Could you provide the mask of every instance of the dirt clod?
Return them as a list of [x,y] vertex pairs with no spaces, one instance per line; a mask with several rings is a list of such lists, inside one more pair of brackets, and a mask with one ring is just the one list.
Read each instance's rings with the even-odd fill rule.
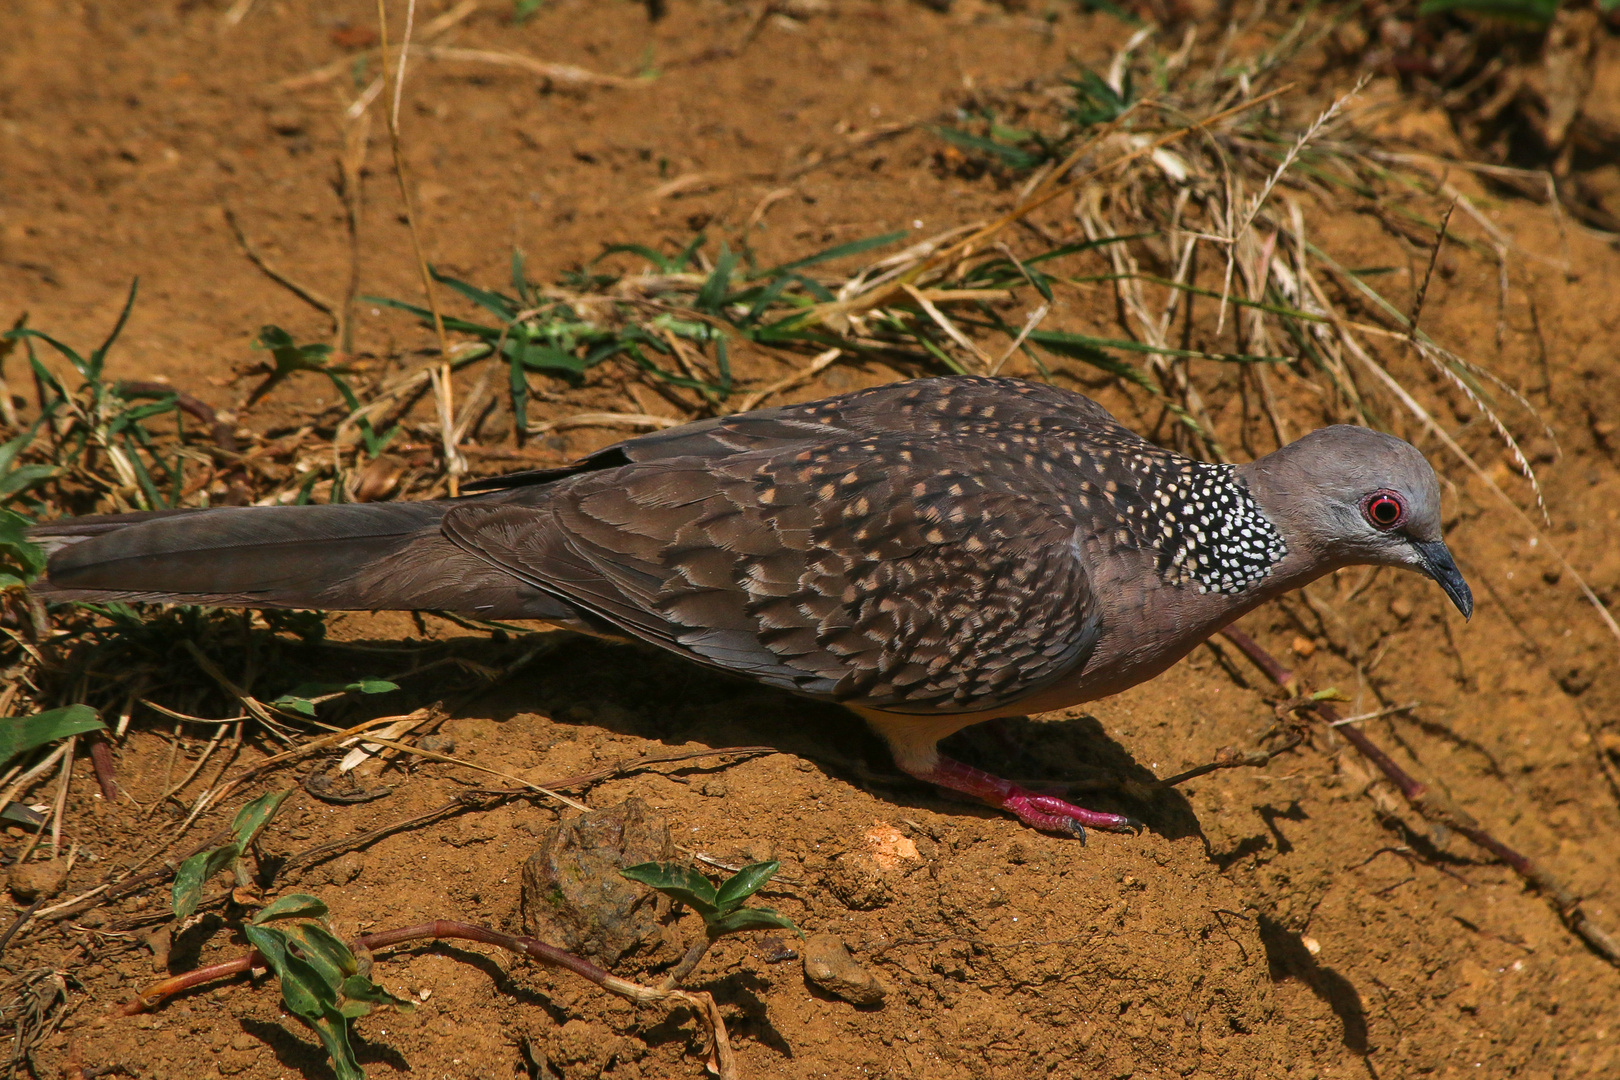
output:
[[671,860],[675,853],[668,826],[641,799],[631,798],[616,806],[569,819],[548,830],[539,850],[524,863],[521,914],[526,932],[612,968],[629,954],[654,955],[666,944],[666,937],[655,916],[657,893],[624,879],[618,871],[639,863]]
[[859,1006],[879,1005],[887,994],[884,986],[869,972],[855,961],[841,940],[835,935],[827,933],[811,935],[804,945],[803,962],[806,979],[816,986],[846,1001]]
[[824,884],[844,906],[852,910],[865,911],[887,906],[893,899],[893,892],[874,856],[861,852],[847,852],[833,860],[824,876]]
[[69,868],[66,860],[58,858],[41,862],[24,863],[11,868],[8,883],[11,892],[14,898],[22,902],[31,902],[42,897],[47,899],[56,895],[65,883]]
[[332,885],[345,885],[360,877],[364,869],[364,860],[361,855],[352,852],[331,861],[325,868],[325,878]]

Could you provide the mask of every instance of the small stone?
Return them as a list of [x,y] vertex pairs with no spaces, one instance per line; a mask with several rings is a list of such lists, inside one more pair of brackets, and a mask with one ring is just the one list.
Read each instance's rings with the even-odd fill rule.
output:
[[417,746],[426,752],[448,755],[452,754],[456,747],[456,739],[449,734],[439,733],[424,736],[417,741]]
[[1296,635],[1291,643],[1291,648],[1294,653],[1301,658],[1309,658],[1317,649],[1316,643],[1303,635]]
[[292,108],[280,108],[271,112],[267,118],[268,126],[277,134],[285,136],[294,136],[303,134],[307,127],[307,119],[299,110]]
[[879,868],[886,871],[894,869],[905,862],[918,861],[920,857],[916,844],[895,827],[886,822],[875,821],[864,837],[871,850],[871,857]]
[[1412,602],[1404,597],[1396,597],[1389,602],[1388,608],[1391,614],[1403,621],[1409,619],[1415,611]]
[[799,953],[785,942],[782,938],[772,935],[766,935],[756,939],[755,946],[762,960],[770,964],[781,963],[799,958]]
[[11,893],[19,901],[27,903],[43,897],[47,899],[56,895],[65,883],[68,873],[67,860],[58,858],[39,862],[32,862],[16,865],[11,868],[8,882]]
[[345,885],[359,878],[364,870],[364,859],[357,853],[351,852],[331,861],[326,866],[326,880],[331,884],[337,886]]
[[882,984],[868,971],[856,963],[840,939],[833,934],[822,933],[811,936],[804,944],[803,963],[806,979],[816,986],[852,1004],[860,1006],[875,1006],[883,1001],[886,991]]

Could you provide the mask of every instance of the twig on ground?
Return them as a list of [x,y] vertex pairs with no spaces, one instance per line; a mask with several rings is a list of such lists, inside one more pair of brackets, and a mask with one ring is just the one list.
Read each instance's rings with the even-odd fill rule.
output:
[[740,413],[753,410],[768,398],[807,383],[840,359],[844,354],[840,348],[835,347],[828,349],[814,357],[804,368],[759,390],[746,395],[738,401],[735,411]]
[[297,281],[269,263],[248,240],[233,209],[227,206],[223,208],[224,217],[245,256],[264,274],[331,318],[337,323],[340,319],[338,305],[314,288]]
[[[1505,863],[1549,901],[1567,927],[1610,963],[1620,967],[1620,943],[1604,928],[1596,924],[1584,908],[1582,901],[1532,859],[1498,840],[1465,811],[1447,797],[1413,778],[1357,727],[1338,723],[1342,718],[1330,703],[1317,701],[1308,710],[1343,737],[1391,781],[1406,800],[1424,819],[1452,829]],[[1295,677],[1247,634],[1230,626],[1222,633],[1278,686],[1293,689]]]
[[[532,793],[527,787],[501,789],[476,789],[459,793],[455,798],[426,812],[351,836],[317,845],[287,857],[283,866],[290,868],[312,864],[345,851],[360,849],[391,834],[428,824],[461,810],[487,810],[508,800]],[[777,752],[773,747],[744,746],[709,750],[649,754],[596,771],[546,781],[537,786],[553,791],[594,784],[604,780],[629,775],[656,764],[666,764],[712,757],[743,757]]]
[[1292,738],[1283,744],[1271,750],[1241,750],[1231,746],[1219,748],[1211,762],[1190,769],[1159,781],[1157,785],[1166,788],[1177,786],[1185,782],[1219,770],[1249,767],[1264,767],[1274,758],[1298,746],[1303,740],[1303,734],[1295,730]]

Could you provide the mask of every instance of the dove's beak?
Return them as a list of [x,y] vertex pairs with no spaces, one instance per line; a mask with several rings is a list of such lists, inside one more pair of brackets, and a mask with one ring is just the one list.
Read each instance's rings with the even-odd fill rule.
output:
[[1419,565],[1424,573],[1436,581],[1466,619],[1471,617],[1474,605],[1471,590],[1459,571],[1451,554],[1442,540],[1429,541],[1412,541],[1412,546],[1417,553]]

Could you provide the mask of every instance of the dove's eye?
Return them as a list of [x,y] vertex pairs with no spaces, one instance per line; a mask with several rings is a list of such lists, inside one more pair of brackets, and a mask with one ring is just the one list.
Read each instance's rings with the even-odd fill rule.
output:
[[1389,491],[1378,491],[1369,496],[1363,506],[1363,514],[1368,523],[1380,531],[1386,531],[1400,525],[1406,514],[1405,507],[1399,496]]

